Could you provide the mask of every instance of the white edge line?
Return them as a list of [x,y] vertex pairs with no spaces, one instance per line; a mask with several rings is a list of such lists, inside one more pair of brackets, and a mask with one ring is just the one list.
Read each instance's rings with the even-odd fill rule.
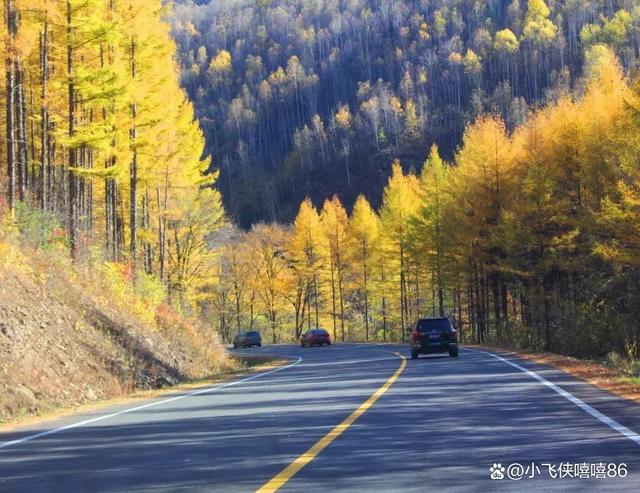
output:
[[525,373],[562,396],[574,404],[593,417],[597,419],[617,432],[639,445],[640,445],[640,435],[597,410],[577,397],[534,372],[528,369],[523,367],[512,361],[490,352],[467,348],[463,348],[464,350],[486,354],[511,366]]
[[228,387],[256,379],[294,366],[298,364],[302,361],[302,357],[293,357],[297,360],[287,365],[230,382],[200,389],[175,396],[171,398],[153,402],[142,405],[129,408],[113,413],[96,417],[75,423],[52,429],[3,443],[0,443],[0,450],[47,436],[83,426],[96,422],[112,418],[121,415],[164,404],[183,399],[189,397],[217,391]]

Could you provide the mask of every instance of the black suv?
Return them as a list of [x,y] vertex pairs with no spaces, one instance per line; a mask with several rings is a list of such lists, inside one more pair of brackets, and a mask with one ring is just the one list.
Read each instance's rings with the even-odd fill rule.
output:
[[457,333],[448,317],[434,317],[430,318],[419,319],[416,323],[411,334],[411,358],[416,359],[421,353],[426,354],[448,352],[450,357],[458,357],[458,352]]
[[257,331],[250,331],[246,332],[239,332],[235,337],[233,342],[233,346],[235,349],[240,348],[245,348],[255,346],[261,347],[261,334]]

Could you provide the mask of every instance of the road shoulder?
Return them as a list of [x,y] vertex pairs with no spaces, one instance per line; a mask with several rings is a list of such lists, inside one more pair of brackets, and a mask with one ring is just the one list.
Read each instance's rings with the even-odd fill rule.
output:
[[19,416],[0,424],[0,437],[5,433],[28,430],[50,421],[58,420],[84,414],[105,411],[115,407],[126,407],[150,400],[162,397],[169,397],[202,388],[206,388],[277,368],[291,362],[288,358],[274,356],[252,355],[233,356],[238,362],[236,369],[190,381],[155,389],[139,390],[113,398],[101,399],[91,402],[78,405],[47,410],[41,413],[27,416]]
[[627,400],[640,404],[640,385],[625,380],[622,374],[595,361],[588,361],[568,356],[564,356],[547,352],[531,352],[503,346],[465,344],[466,347],[490,351],[506,357],[516,357],[523,360],[549,366],[562,371],[582,381]]
[[534,359],[521,357],[517,352],[485,346],[481,347],[466,345],[466,349],[472,353],[482,353],[518,369],[515,371],[528,373],[532,380],[537,380],[540,385],[544,385],[600,421],[640,445],[640,405],[635,400],[627,399],[579,378],[568,372],[544,362],[539,362]]

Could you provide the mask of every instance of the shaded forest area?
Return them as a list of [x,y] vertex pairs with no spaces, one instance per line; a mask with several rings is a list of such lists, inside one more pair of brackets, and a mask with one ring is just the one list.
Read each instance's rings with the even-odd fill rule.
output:
[[292,220],[299,202],[308,194],[317,204],[337,193],[350,209],[359,193],[364,193],[376,207],[394,159],[399,157],[405,170],[419,169],[426,151],[434,141],[446,158],[452,159],[466,125],[487,111],[499,114],[510,132],[525,121],[530,109],[554,101],[569,89],[580,94],[585,50],[597,43],[606,43],[614,49],[625,71],[635,70],[639,48],[640,9],[636,1],[514,0],[389,1],[383,0],[220,0],[199,2],[177,1],[174,31],[183,70],[182,82],[195,105],[197,115],[207,137],[207,151],[217,157],[213,165],[221,171],[220,185],[229,214],[246,228],[258,220]]

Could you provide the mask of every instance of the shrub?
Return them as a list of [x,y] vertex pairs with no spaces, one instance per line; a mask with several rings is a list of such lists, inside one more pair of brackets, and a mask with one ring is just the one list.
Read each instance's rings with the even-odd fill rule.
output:
[[29,208],[23,202],[18,202],[15,207],[15,224],[21,236],[22,243],[34,249],[45,249],[54,245],[55,243],[64,242],[64,234],[60,234],[61,229],[55,216],[50,213],[34,208]]
[[606,356],[605,365],[606,366],[622,373],[625,377],[636,378],[640,377],[640,360],[623,356],[616,352],[611,352]]
[[149,308],[154,309],[162,303],[166,298],[166,289],[162,282],[156,277],[145,272],[139,272],[136,277],[135,282],[135,292],[144,302]]

